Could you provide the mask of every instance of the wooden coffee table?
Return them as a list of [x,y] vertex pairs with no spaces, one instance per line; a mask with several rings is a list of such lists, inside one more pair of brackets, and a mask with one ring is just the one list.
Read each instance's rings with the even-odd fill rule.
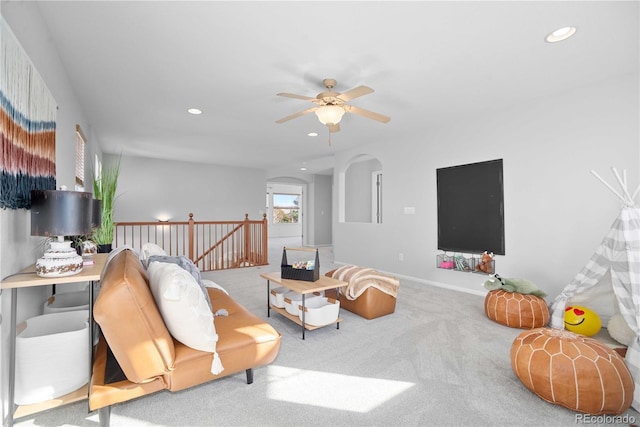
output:
[[[304,320],[305,314],[304,308],[305,306],[305,296],[314,292],[318,292],[331,289],[337,289],[337,298],[339,302],[339,288],[348,284],[346,282],[322,275],[316,282],[287,279],[281,279],[281,272],[260,273],[261,277],[267,280],[267,314],[270,318],[270,310],[272,309],[294,322],[302,326],[302,339],[305,339],[305,330],[312,330],[328,325],[318,326],[307,325]],[[273,306],[270,302],[270,289],[271,281],[281,286],[301,294],[302,296],[302,320],[298,317],[290,314],[284,309]],[[337,330],[342,319],[339,316],[335,321]]]

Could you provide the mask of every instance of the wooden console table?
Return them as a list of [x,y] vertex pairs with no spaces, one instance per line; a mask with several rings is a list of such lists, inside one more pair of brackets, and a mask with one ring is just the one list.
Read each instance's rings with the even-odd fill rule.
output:
[[88,385],[80,389],[55,399],[34,404],[18,406],[15,403],[15,374],[16,354],[17,289],[22,288],[55,285],[62,285],[72,283],[90,282],[89,291],[89,350],[90,354],[89,379],[92,374],[93,346],[93,302],[94,286],[100,279],[107,260],[108,254],[97,254],[92,257],[95,265],[85,266],[80,273],[74,275],[61,277],[41,277],[35,274],[35,264],[5,278],[0,283],[0,289],[11,289],[10,336],[9,349],[10,353],[9,372],[9,389],[8,394],[9,414],[3,425],[12,426],[15,419],[30,415],[38,412],[81,400],[88,399]]
[[[302,320],[296,316],[291,315],[285,310],[271,305],[269,297],[270,293],[270,283],[273,282],[293,291],[302,294],[302,306],[305,307],[305,296],[312,293],[331,289],[338,289],[338,301],[339,299],[339,288],[347,285],[347,282],[321,275],[318,281],[312,282],[288,279],[281,279],[281,272],[273,272],[269,273],[263,273],[259,275],[267,281],[267,314],[270,318],[270,310],[272,309],[298,324],[302,326],[302,339],[305,339],[305,330],[312,330],[324,326],[313,326],[305,324],[304,317],[304,308],[302,314]],[[336,321],[338,329],[342,319],[338,317]]]

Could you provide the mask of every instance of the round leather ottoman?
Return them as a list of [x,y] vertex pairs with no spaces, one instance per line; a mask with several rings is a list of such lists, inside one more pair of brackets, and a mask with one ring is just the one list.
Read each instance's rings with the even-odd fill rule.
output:
[[622,357],[606,345],[594,339],[561,329],[545,328],[537,328],[521,333],[514,341],[510,351],[512,370],[527,388],[546,401],[574,410],[595,415],[611,414],[619,415],[629,408],[632,402],[634,386],[632,377]]
[[548,307],[544,299],[534,295],[527,295],[514,292],[507,292],[500,289],[488,292],[484,301],[485,312],[489,318],[497,322],[510,327],[525,329],[531,329],[544,326],[548,323],[550,316]]

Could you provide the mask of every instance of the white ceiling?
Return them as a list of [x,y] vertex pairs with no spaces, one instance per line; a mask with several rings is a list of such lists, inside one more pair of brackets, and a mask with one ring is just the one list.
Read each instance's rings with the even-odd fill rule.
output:
[[[470,117],[541,99],[558,92],[638,72],[638,2],[584,1],[494,1],[350,2],[138,1],[134,2],[98,1],[41,1],[39,8],[93,130],[104,152],[238,166],[266,168],[292,167],[293,172],[306,161],[310,174],[330,168],[334,152],[371,142],[390,143],[425,134],[431,129]],[[341,120],[341,131],[332,135],[332,146],[328,145],[328,132],[312,113],[280,125],[275,120],[313,106],[310,102],[276,96],[281,91],[313,97],[323,90],[322,79],[336,78],[338,93],[362,84],[372,87],[376,92],[349,103],[392,117],[387,124],[348,114]],[[565,25],[577,26],[577,35],[566,41],[550,45],[543,40],[546,34]],[[187,114],[188,107],[198,107],[205,112],[198,117]],[[320,133],[313,139],[306,134],[313,131]]]

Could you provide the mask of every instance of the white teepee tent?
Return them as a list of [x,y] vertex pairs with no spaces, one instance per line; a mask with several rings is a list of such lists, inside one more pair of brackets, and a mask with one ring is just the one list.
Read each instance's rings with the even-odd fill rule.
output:
[[551,319],[550,326],[554,328],[564,328],[564,315],[566,304],[580,304],[588,306],[596,311],[603,320],[603,325],[608,324],[604,321],[615,313],[620,313],[635,335],[635,340],[628,346],[625,361],[634,379],[635,385],[632,407],[640,412],[640,208],[633,202],[640,189],[640,185],[632,195],[627,190],[626,170],[621,178],[616,169],[612,169],[623,193],[617,191],[593,171],[591,172],[623,202],[623,207],[607,235],[585,266],[556,298],[551,306]]

